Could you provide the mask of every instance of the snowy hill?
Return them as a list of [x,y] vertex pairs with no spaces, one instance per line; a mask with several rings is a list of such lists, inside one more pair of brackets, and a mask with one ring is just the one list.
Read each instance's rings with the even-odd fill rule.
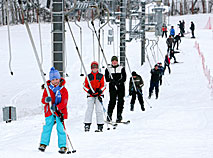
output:
[[[71,157],[80,158],[109,158],[126,157],[136,158],[140,157],[147,158],[209,158],[213,157],[213,153],[212,149],[213,143],[213,101],[212,90],[203,72],[202,61],[195,47],[195,40],[200,44],[200,48],[204,55],[209,68],[213,72],[212,54],[213,44],[212,30],[203,30],[210,15],[194,15],[192,16],[179,16],[171,18],[171,23],[177,28],[178,21],[184,19],[186,23],[186,29],[189,30],[189,25],[191,20],[195,22],[196,28],[195,35],[197,39],[191,39],[189,33],[182,41],[180,45],[181,53],[176,55],[177,60],[183,62],[178,64],[171,64],[171,75],[166,71],[160,91],[160,95],[158,100],[153,99],[147,100],[150,76],[150,68],[147,61],[141,68],[140,63],[140,42],[135,41],[127,44],[127,55],[132,70],[134,70],[143,77],[145,84],[143,88],[144,97],[149,103],[145,102],[146,111],[142,112],[137,101],[136,102],[134,112],[130,112],[130,98],[126,96],[123,116],[125,120],[131,119],[130,125],[119,125],[116,130],[111,129],[108,132],[105,125],[103,133],[98,133],[92,132],[96,129],[95,114],[92,126],[91,132],[85,133],[83,129],[84,114],[87,106],[86,99],[86,95],[82,88],[84,77],[80,77],[81,65],[67,27],[66,39],[67,61],[67,73],[71,76],[66,78],[69,95],[69,102],[68,106],[69,118],[65,123],[68,133],[77,152],[71,155],[59,155],[58,152],[56,131],[54,126],[50,144],[45,153],[40,153],[37,149],[39,144],[42,127],[44,123],[43,108],[40,102],[42,93],[40,88],[42,81],[39,71],[25,27],[22,25],[11,27],[12,52],[12,67],[14,75],[10,75],[8,65],[9,57],[6,27],[0,27],[0,52],[1,82],[0,109],[5,106],[11,105],[17,107],[17,116],[18,120],[8,124],[2,121],[2,110],[0,114],[0,158],[25,157]],[[93,60],[92,43],[92,33],[87,26],[87,22],[80,23],[83,29],[83,57],[88,73],[90,70],[90,64]],[[51,28],[50,24],[42,24],[42,35],[44,55],[44,71],[48,74],[51,64]],[[107,32],[109,28],[105,27],[105,43],[104,48],[108,62],[113,54],[113,50],[112,46],[107,45]],[[40,50],[39,45],[38,26],[34,23],[31,27],[38,51]],[[166,51],[165,39],[160,38],[159,45],[164,57]],[[71,27],[73,28],[77,41],[79,41],[79,30],[75,24],[71,23]],[[107,107],[109,99],[108,88],[105,93],[104,104]],[[156,50],[158,61],[164,62],[160,52]],[[148,52],[152,66],[155,64],[149,49]],[[153,33],[147,33],[147,38],[154,39]],[[126,69],[128,75],[127,88],[130,75],[128,69]],[[96,50],[96,61],[97,59],[97,48]],[[126,95],[128,90],[126,87]],[[97,40],[95,44],[97,46]]]

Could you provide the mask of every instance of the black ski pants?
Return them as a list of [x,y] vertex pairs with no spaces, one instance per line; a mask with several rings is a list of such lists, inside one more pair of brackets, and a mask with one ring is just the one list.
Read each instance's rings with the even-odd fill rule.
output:
[[178,41],[175,41],[173,47],[173,51],[177,42],[177,49],[178,51],[179,43]]
[[174,53],[170,54],[170,61],[173,57],[174,58],[174,62],[176,62],[176,56],[175,58]]
[[164,67],[164,73],[166,69],[166,67],[168,67],[169,75],[171,72],[170,65],[169,64],[165,64]]
[[151,93],[152,94],[154,89],[155,89],[156,97],[158,97],[159,89],[159,81],[155,82],[150,81],[152,82],[150,82],[149,94],[151,97]]
[[110,100],[108,106],[108,116],[111,117],[112,117],[113,111],[115,107],[116,103],[116,98],[118,98],[117,105],[117,119],[122,119],[122,114],[124,106],[124,92],[122,92],[123,88],[122,90],[118,89],[119,90],[113,89],[115,90],[110,90]]
[[162,34],[162,38],[164,37],[164,33],[166,38],[167,38],[167,31],[163,31]]
[[[142,91],[139,90],[139,91],[136,92],[135,91],[132,93],[132,98],[130,104],[133,105],[135,104],[135,100],[136,100],[136,94],[138,98],[138,100],[141,106],[141,108],[144,107],[144,101],[143,101]],[[140,92],[139,91],[140,91]]]

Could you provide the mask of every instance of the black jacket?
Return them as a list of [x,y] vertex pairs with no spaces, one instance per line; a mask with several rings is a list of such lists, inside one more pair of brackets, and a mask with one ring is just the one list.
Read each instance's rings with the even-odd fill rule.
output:
[[190,29],[193,31],[195,30],[195,26],[193,22],[192,21]]
[[177,41],[177,42],[180,41],[181,43],[181,37],[178,35],[177,34],[174,38],[174,42]]
[[161,73],[159,69],[155,70],[156,69],[152,69],[150,73],[151,73],[151,82],[159,82],[160,77],[160,73]]
[[[126,80],[126,75],[125,68],[121,66],[117,65],[118,66],[110,66],[108,71],[108,69],[105,70],[105,76],[106,82],[109,82],[109,88],[110,92],[111,90],[115,90],[115,88],[119,89],[120,90],[125,90],[124,87],[124,83]],[[110,71],[112,75],[112,78],[109,72]]]
[[167,41],[166,42],[168,46],[172,46],[172,45],[174,41],[174,39],[172,38],[167,38]]

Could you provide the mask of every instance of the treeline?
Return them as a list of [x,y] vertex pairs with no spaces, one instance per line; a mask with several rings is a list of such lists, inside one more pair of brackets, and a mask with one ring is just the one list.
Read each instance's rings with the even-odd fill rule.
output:
[[165,0],[163,1],[164,5],[170,6],[170,11],[169,13],[171,16],[176,15],[196,14],[199,13],[209,13],[213,12],[213,0],[181,0]]
[[[22,14],[20,6],[21,1],[19,0],[0,0],[0,25],[7,25],[7,21],[8,22],[11,24],[23,24],[24,22],[24,16],[28,21],[29,23],[38,22],[38,20],[45,22],[50,22],[51,18],[50,11],[46,8],[41,6],[41,5],[39,2],[39,0],[23,0],[23,7],[25,16]],[[8,20],[9,18],[9,22]]]

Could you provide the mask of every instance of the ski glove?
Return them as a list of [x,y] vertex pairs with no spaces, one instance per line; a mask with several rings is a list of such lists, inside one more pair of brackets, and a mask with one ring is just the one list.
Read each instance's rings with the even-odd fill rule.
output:
[[45,102],[48,103],[52,101],[52,98],[48,96],[48,97],[45,98]]
[[91,89],[89,89],[88,92],[91,96],[93,93]]
[[102,94],[103,91],[101,89],[97,88],[96,91],[97,94],[98,92],[98,96]]

